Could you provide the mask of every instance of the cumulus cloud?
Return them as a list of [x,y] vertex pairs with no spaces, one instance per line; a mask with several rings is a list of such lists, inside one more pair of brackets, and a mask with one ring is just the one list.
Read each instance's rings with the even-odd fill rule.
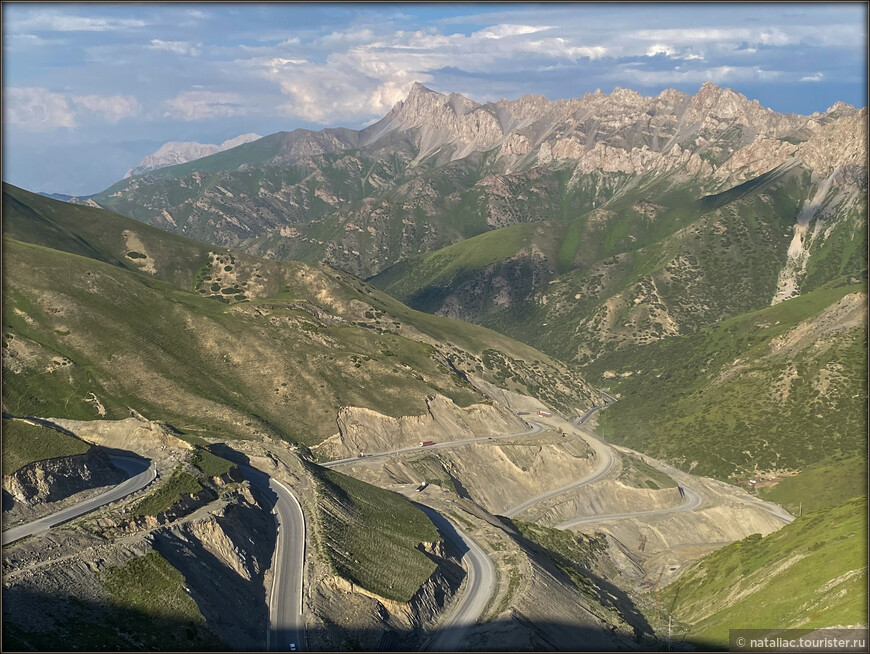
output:
[[813,74],[805,76],[800,78],[800,82],[820,82],[824,78],[824,74],[822,72],[818,72]]
[[113,96],[85,95],[87,96],[75,96],[71,98],[73,103],[92,113],[101,114],[105,120],[114,124],[125,118],[134,117],[140,113],[140,105],[136,98],[132,96],[117,95]]
[[4,90],[4,120],[7,124],[19,127],[25,130],[34,132],[49,131],[59,128],[75,128],[75,119],[65,95],[53,92],[41,87],[12,87]]
[[671,46],[657,43],[649,47],[646,52],[646,56],[652,57],[661,54],[671,57],[675,55],[675,50]]
[[[358,29],[342,31],[335,31],[321,37],[320,44],[324,46],[331,47],[369,42],[374,40],[375,36],[373,30],[366,28]],[[295,43],[299,43],[298,38]]]
[[576,62],[582,59],[595,60],[607,56],[608,49],[600,44],[579,39],[543,35],[555,29],[548,25],[499,23],[469,34],[445,34],[432,27],[410,31],[399,30],[393,31],[362,27],[344,31],[334,31],[318,40],[318,45],[332,50],[323,61],[286,56],[256,57],[237,62],[278,85],[281,92],[290,99],[279,106],[283,113],[321,124],[349,119],[364,120],[385,114],[396,102],[405,98],[414,81],[429,82],[437,71],[452,68],[475,74],[500,73],[507,69],[538,69],[554,61]]
[[282,93],[290,99],[279,107],[282,113],[308,121],[323,124],[333,121],[351,119],[361,116],[379,116],[387,112],[398,101],[404,99],[415,81],[430,81],[430,75],[409,70],[387,69],[382,79],[364,74],[346,62],[328,65],[319,65],[303,60],[273,60],[265,62],[263,72],[277,83]]
[[202,51],[202,43],[198,43],[194,44],[186,41],[166,41],[158,39],[152,39],[149,46],[145,46],[149,49],[167,51],[175,54],[189,56],[199,56]]
[[4,92],[5,120],[11,125],[15,125],[29,131],[49,131],[59,128],[73,128],[77,126],[77,118],[96,115],[113,125],[123,119],[138,116],[141,109],[138,100],[133,96],[118,95],[112,96],[90,95],[70,96],[38,87],[7,88]]
[[188,121],[193,121],[242,115],[250,113],[241,94],[228,92],[217,92],[196,90],[183,92],[163,103],[166,108],[165,117]]

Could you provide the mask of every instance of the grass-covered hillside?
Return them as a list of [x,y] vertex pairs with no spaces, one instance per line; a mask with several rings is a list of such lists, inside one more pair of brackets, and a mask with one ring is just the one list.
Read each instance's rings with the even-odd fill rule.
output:
[[[12,414],[83,419],[127,417],[131,408],[146,416],[162,419],[189,433],[225,437],[271,434],[311,446],[334,433],[336,412],[343,406],[363,406],[394,417],[425,414],[427,397],[440,393],[462,406],[488,401],[465,380],[462,370],[536,396],[571,413],[596,403],[598,397],[577,374],[534,349],[482,328],[415,312],[342,272],[295,263],[266,261],[203,246],[173,235],[161,242],[160,231],[143,225],[133,231],[129,221],[102,210],[65,204],[37,196],[38,204],[31,214],[19,208],[17,234],[29,236],[29,243],[5,237],[3,313],[4,409]],[[150,256],[155,270],[132,270],[109,260],[122,258],[132,236],[143,242],[138,251],[166,252],[166,257]],[[66,231],[41,246],[46,205]],[[11,189],[4,199],[22,204],[33,195]],[[176,240],[195,255],[192,259],[173,252]],[[100,238],[74,228],[85,219]],[[110,234],[128,232],[126,244]],[[71,241],[87,248],[76,253]],[[84,256],[93,249],[101,256]]]
[[699,474],[744,480],[761,472],[797,470],[822,463],[856,457],[867,448],[867,399],[866,286],[832,285],[785,302],[732,319],[690,335],[670,338],[645,346],[633,346],[601,358],[586,372],[623,398],[600,415],[600,432],[611,440],[676,463]]
[[26,601],[52,607],[50,611],[45,611],[45,630],[27,630],[12,621],[4,621],[4,649],[12,651],[56,651],[60,650],[105,651],[175,651],[187,649],[197,651],[226,651],[229,646],[210,630],[196,603],[185,590],[187,583],[185,577],[157,552],[152,550],[144,556],[133,559],[122,565],[107,568],[98,578],[103,602],[86,602],[73,595],[60,595],[49,598],[15,598],[16,602]]
[[807,512],[838,505],[847,499],[868,495],[868,463],[865,452],[858,456],[837,461],[812,464],[802,469],[799,474],[779,481],[775,486],[759,489],[759,496],[766,500],[779,504],[796,516]]
[[703,559],[664,590],[660,598],[663,607],[688,626],[685,638],[703,649],[728,649],[729,628],[760,629],[814,628],[867,624],[867,499],[864,497],[804,515],[780,530],[763,538],[757,534],[727,546]]
[[318,533],[320,552],[339,576],[385,598],[401,602],[408,601],[437,568],[437,564],[417,547],[422,543],[433,543],[442,539],[440,534],[426,515],[403,496],[371,485],[331,470],[310,466],[311,470],[318,482]]
[[5,418],[2,421],[2,475],[10,475],[25,466],[36,461],[83,454],[89,451],[90,445],[77,438],[52,429]]
[[[687,188],[679,192],[656,187],[626,192],[599,208],[569,220],[519,224],[491,231],[436,251],[411,257],[371,278],[370,282],[414,308],[469,320],[517,338],[562,359],[584,365],[601,356],[635,344],[642,345],[676,335],[691,333],[729,318],[770,305],[789,262],[787,255],[797,217],[814,189],[808,170],[798,166],[775,171],[718,195],[698,198]],[[845,276],[866,279],[866,202],[840,203],[834,198],[824,231],[812,242],[804,273],[796,273],[796,285],[803,293]]]

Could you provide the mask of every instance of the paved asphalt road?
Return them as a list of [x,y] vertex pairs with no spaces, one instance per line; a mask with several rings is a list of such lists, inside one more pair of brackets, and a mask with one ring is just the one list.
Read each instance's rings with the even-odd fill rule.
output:
[[582,524],[598,522],[635,517],[647,516],[665,514],[691,510],[700,507],[703,502],[702,497],[694,491],[684,486],[685,496],[683,503],[677,506],[663,509],[627,513],[598,515],[577,518],[557,524],[555,528],[562,529],[569,529],[575,526]]
[[601,441],[584,433],[584,438],[596,453],[602,463],[599,467],[582,478],[562,487],[538,495],[504,512],[505,516],[511,518],[532,507],[546,500],[595,481],[601,478],[609,472],[613,465],[613,457],[611,448]]
[[305,522],[301,506],[293,493],[282,484],[261,471],[242,465],[240,469],[248,481],[274,503],[273,511],[278,522],[278,535],[273,560],[273,580],[269,600],[269,627],[266,640],[267,651],[288,651],[292,642],[298,651],[305,651],[304,626],[302,615],[302,598],[305,550]]
[[156,469],[152,462],[149,466],[146,460],[115,455],[108,455],[111,463],[128,474],[130,478],[101,494],[55,513],[29,523],[12,528],[2,533],[2,545],[6,545],[22,538],[45,531],[92,511],[104,505],[122,498],[146,486],[156,478]]
[[468,444],[508,438],[514,438],[532,435],[539,433],[543,430],[543,425],[536,422],[529,421],[532,426],[529,430],[520,433],[489,437],[482,437],[460,440],[449,441],[424,447],[420,446],[412,446],[391,451],[372,454],[368,454],[362,459],[355,457],[335,460],[321,464],[323,466],[328,468],[350,463],[363,461],[375,460],[392,456],[399,454],[424,450],[446,449]]
[[463,553],[463,560],[468,574],[464,591],[437,629],[435,637],[427,649],[436,652],[449,652],[460,651],[469,629],[479,620],[495,588],[495,569],[492,561],[479,545],[458,527],[432,508],[421,504],[417,504],[426,514],[445,537]]

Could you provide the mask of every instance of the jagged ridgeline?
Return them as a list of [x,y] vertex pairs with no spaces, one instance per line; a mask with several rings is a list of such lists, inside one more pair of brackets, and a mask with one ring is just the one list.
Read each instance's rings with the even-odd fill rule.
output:
[[481,105],[458,94],[442,95],[418,85],[379,122],[359,132],[343,128],[281,132],[191,162],[165,167],[126,179],[87,200],[151,224],[209,242],[276,258],[326,262],[364,278],[404,260],[492,230],[519,223],[569,222],[568,232],[555,257],[545,257],[561,273],[659,240],[693,221],[692,202],[730,190],[797,161],[816,176],[790,201],[800,204],[835,172],[834,193],[858,179],[865,157],[866,112],[838,103],[823,114],[804,116],[777,113],[735,92],[707,83],[694,96],[672,90],[648,98],[620,88],[610,95],[590,94],[578,99],[551,101],[536,95]]
[[231,438],[269,434],[313,447],[334,433],[336,417],[341,407],[358,407],[394,417],[426,415],[432,397],[460,414],[470,406],[502,412],[468,381],[474,377],[532,395],[571,414],[601,403],[601,398],[574,372],[540,352],[485,329],[412,311],[357,279],[325,266],[263,260],[179,237],[99,209],[59,202],[4,184],[4,301],[3,314],[4,410],[12,414],[83,419],[128,417],[131,410],[170,422],[183,432]]
[[[705,83],[694,96],[670,90],[649,98],[625,89],[554,102],[538,96],[480,104],[456,94],[442,95],[419,85],[381,121],[361,131],[335,129],[279,133],[205,158],[127,179],[89,200],[157,226],[275,258],[323,261],[361,277],[415,309],[484,325],[578,366],[588,379],[628,398],[602,415],[602,426],[609,437],[706,474],[727,478],[751,476],[759,471],[794,470],[857,454],[865,444],[866,322],[867,240],[867,112],[838,102],[822,114],[779,114],[733,91]],[[821,347],[800,335],[806,331],[820,336]],[[781,338],[791,345],[775,351]]]

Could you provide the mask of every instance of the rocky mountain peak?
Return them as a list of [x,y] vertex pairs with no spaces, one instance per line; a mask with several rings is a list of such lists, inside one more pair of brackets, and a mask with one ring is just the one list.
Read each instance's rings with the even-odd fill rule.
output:
[[842,101],[837,101],[830,107],[826,110],[825,114],[831,114],[837,112],[846,113],[850,113],[855,111],[855,107],[846,103]]
[[144,157],[139,163],[125,174],[124,178],[126,178],[168,166],[186,163],[262,138],[259,134],[248,133],[226,140],[220,144],[204,144],[197,142],[181,142],[173,141],[165,143],[153,153]]
[[409,92],[408,99],[407,97],[406,101],[410,100],[415,97],[429,94],[433,94],[441,96],[442,94],[431,89],[419,82],[414,82]]
[[463,140],[474,140],[473,136],[469,139],[469,129],[474,129],[465,124],[470,120],[469,114],[479,107],[478,103],[458,93],[452,93],[447,96],[427,88],[419,82],[415,82],[405,100],[397,103],[387,117],[392,130],[403,130],[422,126],[426,132],[437,131],[440,137],[449,141],[457,137],[459,131],[464,133]]

